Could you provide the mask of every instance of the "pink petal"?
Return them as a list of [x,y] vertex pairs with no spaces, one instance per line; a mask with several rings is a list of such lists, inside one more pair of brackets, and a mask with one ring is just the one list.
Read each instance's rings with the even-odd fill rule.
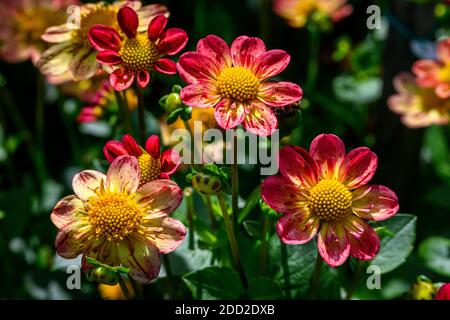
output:
[[138,189],[140,178],[140,170],[138,164],[137,158],[133,156],[126,156],[120,156],[114,160],[112,164],[111,164],[107,173],[106,183],[105,188],[112,192],[124,192],[129,194],[133,193]]
[[165,28],[168,20],[164,15],[159,15],[152,19],[152,20],[148,26],[148,36],[151,41],[155,41],[161,34]]
[[262,80],[275,76],[282,72],[288,65],[290,61],[290,57],[285,51],[281,50],[270,50],[259,56],[255,62],[256,68],[255,72],[257,77]]
[[71,40],[72,30],[70,30],[67,26],[67,24],[62,24],[62,25],[51,27],[47,29],[41,37],[45,42],[54,43],[60,43],[65,41],[69,41]]
[[216,120],[219,126],[224,129],[230,129],[234,128],[243,122],[245,115],[245,109],[243,105],[239,103],[233,103],[228,99],[223,99],[216,105],[214,115]]
[[446,63],[450,63],[450,39],[448,38],[441,41],[437,44],[437,55],[442,62]]
[[318,246],[319,253],[326,263],[332,267],[337,267],[343,264],[347,259],[349,255],[350,251],[350,243],[348,237],[344,228],[340,222],[324,222],[320,230],[317,242]]
[[177,68],[180,75],[183,80],[189,84],[195,84],[206,81],[211,80],[215,80],[219,73],[215,64],[204,56],[196,52],[188,52],[181,55],[179,60],[177,64]]
[[122,68],[115,70],[114,72],[110,74],[110,82],[114,89],[118,91],[122,91],[128,89],[132,84],[134,80],[135,76],[133,71]]
[[331,134],[321,134],[315,138],[312,142],[310,146],[310,154],[317,164],[320,169],[320,174],[323,179],[336,179],[337,177],[339,166],[343,159],[345,155],[345,148],[344,144],[340,138],[335,135]]
[[122,144],[125,149],[126,150],[128,155],[132,155],[136,157],[138,157],[143,154],[143,152],[141,148],[135,139],[131,135],[127,134],[125,134],[122,138]]
[[407,72],[403,72],[394,77],[393,84],[396,91],[400,93],[407,93],[414,92],[417,90],[417,86],[415,80],[415,78],[411,73]]
[[224,40],[217,36],[213,35],[208,35],[208,36],[200,40],[197,45],[197,50],[198,52],[212,61],[218,66],[218,69],[222,69],[227,67],[231,67],[232,63],[230,49],[228,45]]
[[373,228],[368,224],[361,219],[353,215],[348,215],[342,222],[343,225],[347,232],[347,234],[350,244],[350,255],[355,258],[362,260],[370,260],[374,258],[378,252],[380,248],[380,240],[377,234]]
[[297,85],[293,83],[289,82],[268,82],[261,84],[258,94],[258,98],[268,105],[274,107],[281,107],[298,102],[303,96],[303,92],[301,88]]
[[89,48],[84,48],[77,50],[71,61],[69,65],[68,70],[72,77],[74,81],[79,81],[91,78],[98,72],[99,65],[96,59],[96,54]]
[[126,35],[129,38],[134,38],[136,35],[139,24],[139,21],[137,13],[134,10],[127,6],[125,6],[120,9],[117,16],[117,20],[121,29]]
[[282,176],[300,189],[309,189],[318,183],[318,169],[316,164],[307,151],[299,147],[289,145],[282,148],[279,153],[279,171]]
[[442,83],[438,85],[437,85],[435,89],[436,95],[441,98],[444,99],[446,99],[450,97],[450,84],[446,83]]
[[82,264],[82,270],[85,272],[93,268],[86,260],[86,256],[95,259],[100,262],[106,264],[110,266],[116,266],[120,265],[122,261],[119,260],[118,250],[118,246],[113,242],[108,241],[103,238],[101,238],[90,243],[85,249],[83,253]]
[[110,50],[118,52],[121,46],[121,38],[117,31],[114,28],[102,25],[95,25],[88,31],[88,37],[92,46],[99,51],[106,50]]
[[308,242],[316,235],[319,228],[319,224],[320,220],[315,216],[310,215],[308,209],[302,209],[307,211],[301,211],[294,213],[290,213],[283,216],[279,219],[276,226],[276,230],[279,238],[286,244],[295,245],[304,244]]
[[88,227],[80,230],[72,229],[74,230],[60,230],[57,234],[55,241],[55,246],[57,254],[62,257],[66,259],[73,259],[82,253],[85,246],[88,240],[90,233]]
[[264,42],[260,39],[255,37],[241,36],[234,40],[231,47],[231,53],[232,59],[234,66],[241,66],[250,70],[255,71],[256,68],[255,63],[258,57],[259,57],[266,52],[266,48]]
[[352,205],[353,211],[356,215],[364,219],[370,220],[381,221],[385,220],[396,214],[399,208],[398,199],[395,193],[387,187],[379,185],[362,186],[352,192],[353,200]]
[[86,202],[91,196],[96,196],[101,187],[101,184],[106,182],[106,176],[102,173],[97,171],[91,170],[86,170],[76,174],[73,178],[72,184],[74,192],[78,198]]
[[220,100],[221,96],[215,92],[215,88],[214,88],[209,84],[204,82],[202,83],[189,85],[183,88],[181,92],[181,98],[184,104],[192,107],[205,108],[215,107]]
[[165,74],[171,75],[176,74],[177,70],[176,63],[173,61],[167,58],[160,58],[162,59],[158,59],[155,64],[155,69],[159,72]]
[[273,210],[284,214],[298,212],[300,207],[304,205],[307,199],[303,191],[294,185],[287,179],[279,176],[270,176],[264,180],[261,186],[261,197]]
[[244,119],[243,124],[246,130],[254,134],[262,136],[267,136],[273,134],[278,125],[278,121],[272,110],[267,106],[263,103],[259,101],[254,101],[251,105],[246,111],[246,114]]
[[178,185],[174,182],[170,180],[162,179],[158,179],[147,183],[140,187],[137,192],[139,197],[139,204],[147,206],[149,213],[157,215],[162,214],[170,214],[178,208],[181,203],[183,195],[182,191]]
[[160,40],[157,46],[158,50],[161,54],[174,55],[180,52],[185,46],[188,40],[187,34],[184,30],[177,28],[170,28],[163,32],[160,38]]
[[51,219],[54,225],[59,229],[63,229],[67,226],[74,223],[82,216],[86,216],[85,207],[83,201],[74,195],[70,195],[60,200],[56,205],[51,214]]
[[424,87],[432,87],[436,85],[439,80],[439,71],[440,65],[436,61],[432,60],[420,60],[415,62],[412,68],[413,73],[417,76],[416,81],[417,85]]
[[182,242],[185,238],[187,232],[185,226],[179,221],[164,215],[162,216],[151,216],[143,218],[144,233],[148,240],[155,245],[158,249],[160,253],[165,254],[169,253],[175,250]]
[[435,300],[450,300],[450,283],[443,284],[445,285],[440,286],[436,294]]
[[155,159],[159,159],[161,154],[160,151],[161,148],[159,136],[157,135],[151,135],[147,140],[145,146],[146,151]]
[[372,178],[375,173],[377,166],[377,157],[369,148],[365,147],[359,147],[349,152],[345,157],[340,167],[339,174],[339,180],[344,184],[350,189],[354,189],[364,185],[368,183]]
[[99,52],[96,57],[97,61],[102,64],[109,65],[116,65],[121,63],[122,61],[121,57],[120,57],[116,51],[109,50],[105,50],[100,52]]
[[150,75],[148,71],[144,70],[137,72],[137,81],[138,85],[142,88],[145,88],[148,84],[150,81]]
[[105,157],[110,163],[114,161],[114,159],[121,155],[126,155],[129,153],[128,152],[122,143],[112,140],[113,141],[108,141],[103,149]]
[[170,175],[176,172],[181,163],[181,159],[179,154],[176,150],[168,149],[163,152],[161,156],[161,174],[165,175],[166,176]]

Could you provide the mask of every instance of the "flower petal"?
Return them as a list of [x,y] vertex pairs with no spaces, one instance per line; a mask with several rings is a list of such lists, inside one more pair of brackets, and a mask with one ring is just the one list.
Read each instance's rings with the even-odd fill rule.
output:
[[212,61],[217,65],[219,70],[227,67],[231,67],[232,63],[231,56],[231,52],[229,47],[227,43],[221,38],[217,36],[213,35],[208,35],[208,36],[200,40],[197,45],[197,51]]
[[318,169],[316,164],[307,151],[299,147],[290,145],[282,148],[279,153],[279,171],[282,176],[300,189],[308,189],[314,186],[318,181]]
[[118,246],[113,242],[108,241],[103,238],[99,239],[91,242],[85,249],[83,253],[82,264],[82,271],[86,272],[94,267],[87,262],[86,257],[92,258],[102,263],[106,264],[110,266],[118,266],[122,263],[119,259]]
[[186,52],[180,56],[177,66],[178,71],[182,79],[189,84],[194,84],[203,82],[209,80],[215,80],[219,73],[214,63],[201,54],[196,52]]
[[125,134],[122,138],[122,144],[125,149],[127,152],[127,154],[132,155],[136,157],[138,157],[143,154],[143,152],[141,148],[137,142],[131,135],[127,134]]
[[362,186],[352,192],[353,200],[352,205],[353,211],[356,215],[364,219],[370,220],[381,221],[385,220],[396,214],[399,208],[398,199],[395,193],[387,187],[379,185]]
[[284,243],[294,245],[304,244],[308,242],[316,235],[319,228],[319,224],[320,220],[314,214],[314,216],[310,214],[308,208],[303,208],[302,211],[294,213],[290,213],[283,216],[279,219],[276,226],[276,230],[279,237]]
[[320,230],[317,242],[318,246],[318,250],[321,256],[327,264],[333,267],[337,267],[343,264],[347,259],[349,255],[350,251],[350,243],[346,232],[344,228],[340,222],[324,222]]
[[438,290],[435,297],[435,300],[450,300],[450,283],[446,283],[446,284],[441,285]]
[[258,94],[258,98],[266,104],[273,107],[281,107],[298,102],[303,96],[303,92],[301,88],[297,85],[293,83],[289,82],[268,82],[260,85],[260,88]]
[[168,20],[164,15],[159,15],[154,18],[153,18],[148,26],[148,36],[151,41],[155,41],[161,34],[165,28]]
[[57,254],[62,257],[66,259],[73,259],[82,253],[87,243],[89,237],[91,233],[90,231],[90,227],[88,226],[77,228],[74,225],[72,229],[66,230],[61,229],[57,234],[55,241],[55,246]]
[[264,180],[261,186],[261,196],[264,201],[274,210],[278,212],[283,214],[292,213],[299,211],[299,208],[302,207],[307,199],[302,190],[293,185],[290,180],[287,179],[280,176],[270,176]]
[[446,63],[450,63],[450,38],[449,40],[448,38],[441,41],[437,44],[437,55],[442,62]]
[[160,41],[157,45],[159,53],[164,54],[170,55],[174,55],[178,53],[185,47],[188,40],[187,34],[184,30],[177,28],[170,28],[164,31],[160,37]]
[[103,149],[104,154],[106,158],[110,163],[114,161],[114,159],[121,155],[126,155],[129,153],[126,149],[123,144],[117,141],[111,140],[106,143]]
[[70,41],[72,36],[72,32],[73,31],[68,28],[67,24],[62,24],[62,25],[50,27],[51,28],[47,28],[43,35],[41,37],[42,40],[49,43],[60,43],[66,41]]
[[106,50],[110,50],[118,52],[121,46],[121,38],[117,31],[113,28],[108,26],[102,25],[95,25],[91,27],[88,33],[88,37],[92,46],[99,51]]
[[290,61],[290,57],[285,51],[281,50],[270,50],[259,56],[255,62],[256,68],[255,73],[258,78],[262,80],[272,77],[282,72],[288,65]]
[[68,69],[72,76],[75,81],[79,81],[87,79],[92,77],[98,72],[99,65],[96,59],[96,55],[94,50],[90,48],[86,48],[84,49],[80,49],[72,59],[69,65],[69,69]]
[[148,212],[151,214],[169,214],[173,212],[181,203],[183,195],[182,191],[178,185],[174,182],[170,180],[162,179],[157,179],[159,180],[154,180],[145,184],[138,189],[138,199],[139,203],[148,207]]
[[440,84],[436,86],[435,91],[437,96],[443,99],[449,98],[450,96],[450,84],[446,83],[440,83]]
[[185,226],[179,221],[175,219],[165,216],[167,215],[159,216],[151,215],[148,217],[143,216],[143,227],[145,228],[144,233],[147,239],[157,247],[160,253],[165,254],[169,253],[175,250],[182,242],[185,238],[187,232]]
[[181,162],[180,154],[176,151],[171,149],[168,149],[163,152],[161,156],[161,174],[169,178],[168,176],[176,172]]
[[424,59],[418,61],[413,64],[412,69],[413,73],[418,77],[414,80],[419,86],[424,87],[434,87],[439,81],[439,72],[440,66],[438,62],[431,60]]
[[167,7],[163,5],[159,4],[152,4],[144,6],[140,8],[135,7],[129,4],[137,4],[139,1],[131,1],[133,2],[128,1],[129,5],[137,12],[139,20],[139,25],[138,32],[148,31],[148,27],[152,20],[156,18],[157,16],[162,15],[167,18],[171,15]]
[[98,171],[92,170],[86,170],[76,174],[73,178],[72,184],[74,192],[79,199],[86,201],[91,197],[97,195],[97,191],[101,189],[101,184],[106,182],[106,176],[102,173]]
[[240,103],[233,103],[228,99],[223,99],[216,105],[214,115],[218,125],[224,129],[230,129],[234,128],[243,122],[245,115],[245,110],[244,106]]
[[137,73],[137,81],[138,85],[142,88],[145,88],[148,84],[150,81],[150,76],[149,72],[145,70],[142,70]]
[[346,230],[347,234],[350,244],[350,255],[355,258],[362,260],[370,260],[374,258],[378,252],[380,248],[380,240],[377,234],[373,228],[363,220],[353,215],[349,215],[341,222]]
[[364,185],[368,183],[372,178],[375,173],[377,166],[377,156],[369,148],[365,147],[359,147],[349,152],[345,157],[340,167],[339,174],[339,180],[343,183],[350,189],[354,189]]
[[159,159],[161,154],[160,149],[161,149],[160,140],[158,135],[151,135],[147,140],[145,144],[145,148],[148,153],[155,159]]
[[262,136],[267,136],[273,134],[278,124],[278,120],[271,109],[263,103],[259,101],[254,101],[246,112],[243,124],[246,130],[254,134]]
[[231,53],[232,59],[234,66],[241,66],[250,70],[255,71],[256,67],[255,64],[255,60],[266,52],[266,48],[264,42],[260,38],[244,36],[240,36],[234,40],[231,46]]
[[70,62],[74,56],[73,52],[74,48],[72,44],[68,42],[62,42],[64,43],[54,45],[44,52],[41,57],[37,64],[37,68],[39,69],[41,73],[47,77],[52,76],[56,76],[64,74],[68,71]]
[[74,223],[81,217],[86,216],[85,207],[83,201],[74,195],[70,195],[65,197],[58,202],[53,210],[51,214],[51,219],[54,225],[59,229],[63,229],[67,226]]
[[176,64],[175,62],[167,58],[160,58],[162,59],[158,59],[155,64],[155,69],[159,72],[165,74],[172,75],[177,73],[177,69]]
[[129,38],[134,38],[136,35],[139,24],[139,21],[137,13],[131,8],[127,6],[125,6],[120,9],[117,16],[117,20],[121,29],[126,35]]
[[131,86],[134,80],[135,76],[134,72],[130,70],[123,68],[121,68],[114,71],[114,72],[110,74],[110,82],[114,89],[118,91],[122,91],[125,90]]
[[140,171],[138,163],[137,158],[133,156],[123,155],[125,156],[120,156],[113,161],[108,170],[106,179],[106,183],[105,187],[112,192],[125,192],[129,194],[134,193],[138,189],[140,178]]
[[309,152],[312,157],[316,162],[320,170],[321,177],[324,179],[336,179],[337,177],[339,166],[345,156],[345,148],[344,144],[340,138],[335,135],[331,134],[321,134],[314,139],[311,144]]
[[105,50],[100,52],[99,52],[96,57],[97,61],[102,64],[107,65],[116,65],[121,63],[122,61],[121,57],[120,57],[116,51],[109,50]]
[[214,88],[210,84],[203,82],[205,83],[193,84],[189,85],[183,88],[181,92],[181,98],[184,103],[189,106],[193,107],[204,108],[208,108],[216,106],[219,101],[220,101],[221,97],[220,95],[216,93]]

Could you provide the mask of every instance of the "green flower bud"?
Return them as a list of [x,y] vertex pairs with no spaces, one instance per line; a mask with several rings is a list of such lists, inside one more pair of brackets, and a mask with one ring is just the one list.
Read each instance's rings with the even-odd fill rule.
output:
[[208,175],[204,173],[200,172],[194,175],[192,181],[192,185],[194,189],[201,193],[205,195],[211,195],[216,193],[219,192],[222,186],[220,178],[217,177],[212,175]]
[[88,280],[93,281],[104,284],[110,285],[114,285],[118,283],[119,281],[119,276],[117,272],[113,269],[108,267],[98,266],[91,270],[88,274]]

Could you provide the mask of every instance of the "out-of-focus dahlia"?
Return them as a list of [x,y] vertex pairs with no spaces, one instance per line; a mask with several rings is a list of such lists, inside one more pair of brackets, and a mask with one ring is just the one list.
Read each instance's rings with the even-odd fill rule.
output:
[[175,173],[180,163],[178,153],[170,148],[161,153],[160,148],[160,141],[158,135],[153,135],[148,138],[145,145],[145,149],[140,146],[132,136],[128,135],[124,135],[121,142],[113,140],[107,142],[103,149],[105,156],[109,162],[113,162],[118,157],[124,155],[129,155],[137,158],[141,174],[140,186],[148,182],[158,179],[170,179],[171,174]]
[[423,59],[414,63],[412,70],[417,77],[416,81],[419,86],[426,88],[433,88],[438,96],[442,98],[450,98],[450,38],[446,39],[441,41],[437,45],[437,60]]
[[124,39],[121,38],[120,34],[116,29],[106,25],[99,24],[92,27],[89,32],[89,38],[92,44],[99,52],[97,55],[97,61],[106,66],[111,66],[116,69],[110,74],[110,81],[113,87],[119,91],[129,88],[133,83],[135,79],[140,87],[146,87],[150,80],[150,74],[153,70],[165,74],[176,74],[176,63],[164,56],[175,55],[184,48],[188,40],[188,36],[184,30],[176,28],[171,28],[164,30],[168,20],[164,15],[158,15],[149,23],[147,32],[139,32],[138,28],[139,22],[139,18],[135,11],[128,7],[124,7],[118,12],[117,20],[121,30],[125,35]]
[[302,98],[302,89],[296,84],[289,82],[272,82],[267,80],[281,72],[287,67],[291,57],[283,50],[273,50],[267,51],[264,42],[258,38],[241,36],[234,40],[230,48],[224,40],[214,35],[210,35],[198,42],[196,52],[187,52],[182,55],[177,65],[179,74],[188,85],[181,90],[182,101],[189,106],[202,108],[215,107],[215,119],[221,128],[232,129],[242,123],[247,130],[258,135],[271,135],[277,127],[277,119],[270,107],[282,107],[298,101]]
[[401,115],[401,121],[407,126],[413,128],[425,127],[432,125],[445,125],[449,123],[450,117],[450,100],[441,98],[437,96],[433,88],[425,88],[419,87],[416,83],[416,79],[410,73],[401,73],[394,78],[394,87],[398,93],[388,97],[388,105],[392,111]]
[[311,144],[309,152],[300,147],[288,146],[281,149],[279,155],[279,176],[271,176],[262,183],[262,198],[273,209],[283,214],[277,224],[277,234],[285,244],[303,244],[309,241],[317,234],[318,251],[329,266],[336,267],[343,264],[349,256],[362,260],[369,260],[374,258],[380,247],[380,240],[377,234],[365,220],[382,221],[395,215],[399,207],[396,194],[385,186],[377,185],[367,185],[375,173],[377,165],[377,157],[369,148],[359,147],[346,154],[345,146],[338,136],[330,134],[322,134],[315,138]]
[[58,25],[63,23],[67,20],[66,7],[73,4],[78,4],[78,0],[2,0],[0,3],[0,58],[8,62],[13,63],[25,61],[31,59],[34,64],[38,61],[42,53],[48,46],[41,38],[46,29],[53,25]]
[[185,238],[186,230],[183,224],[176,220],[168,217],[180,204],[182,200],[182,190],[171,180],[155,180],[139,187],[140,181],[140,173],[137,158],[129,156],[120,156],[112,163],[106,175],[97,171],[89,170],[76,174],[73,180],[74,195],[68,196],[58,202],[51,215],[52,221],[59,230],[55,243],[58,255],[70,259],[83,255],[82,263],[84,271],[91,268],[85,258],[90,257],[111,266],[123,266],[131,269],[128,275],[143,283],[147,283],[159,275],[160,265],[160,254],[166,254],[176,249]]
[[450,300],[450,283],[446,283],[439,288],[436,294],[435,300]]
[[[123,7],[130,7],[137,11],[139,16],[140,25],[135,27],[141,31],[145,30],[151,20],[158,15],[169,15],[166,6],[155,4],[142,7],[141,1],[117,1],[112,4],[108,4],[103,2],[86,4],[80,6],[80,13],[79,26],[73,29],[67,23],[52,27],[46,30],[42,38],[53,45],[47,50],[43,54],[38,64],[38,66],[44,75],[54,77],[69,72],[73,79],[77,81],[89,78],[96,74],[99,68],[99,64],[96,60],[96,56],[97,52],[91,44],[88,37],[88,33],[92,26],[99,24],[106,25],[120,33],[120,29],[117,19],[117,13]],[[119,38],[123,37],[122,33]]]
[[314,15],[316,15],[320,18],[325,18],[329,19],[333,22],[337,22],[351,14],[354,11],[351,5],[347,4],[347,0],[275,0],[273,8],[276,14],[285,19],[290,26],[297,28],[304,27],[310,18]]

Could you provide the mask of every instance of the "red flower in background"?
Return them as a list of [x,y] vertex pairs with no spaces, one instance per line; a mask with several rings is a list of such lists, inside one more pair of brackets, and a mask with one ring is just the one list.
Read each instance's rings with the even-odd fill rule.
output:
[[439,289],[436,295],[435,300],[450,300],[450,283],[445,283],[447,284],[442,285]]
[[164,15],[160,15],[154,18],[149,24],[147,33],[138,33],[139,20],[138,16],[134,10],[128,7],[124,7],[119,10],[117,18],[120,28],[126,36],[124,41],[115,29],[104,25],[96,25],[91,28],[89,32],[89,38],[93,47],[99,51],[97,55],[97,61],[102,64],[107,66],[111,66],[116,69],[110,74],[110,81],[115,90],[120,91],[129,88],[133,83],[135,79],[140,87],[146,87],[150,80],[150,73],[155,70],[164,74],[176,74],[176,63],[164,56],[175,55],[184,48],[188,40],[186,32],[181,29],[175,28],[171,28],[164,30],[168,20]]

